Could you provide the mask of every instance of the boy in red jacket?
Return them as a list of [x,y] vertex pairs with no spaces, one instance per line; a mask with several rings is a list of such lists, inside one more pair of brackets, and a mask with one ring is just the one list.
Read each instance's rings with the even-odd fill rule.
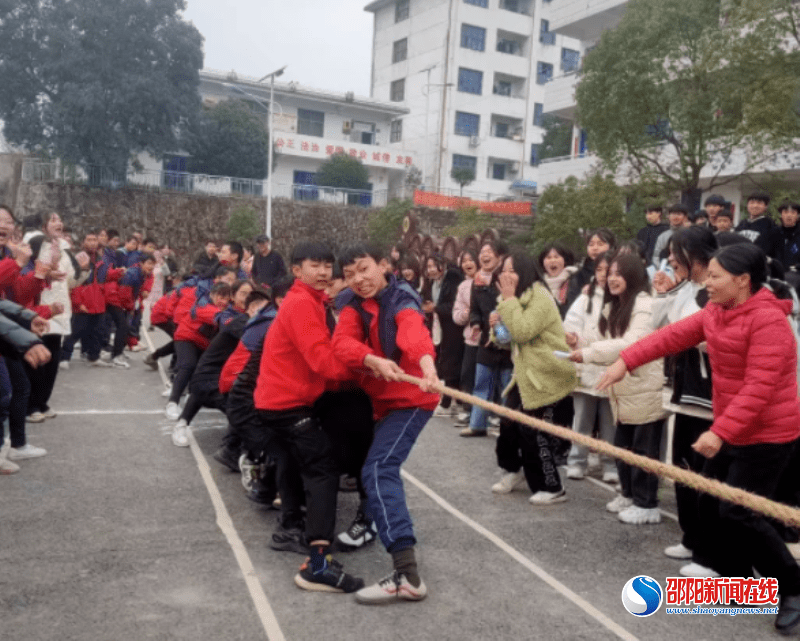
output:
[[[333,353],[329,326],[326,317],[326,290],[332,277],[333,253],[324,243],[303,241],[293,248],[291,260],[295,282],[287,294],[264,340],[262,358],[253,401],[266,430],[276,446],[290,455],[298,467],[305,487],[307,509],[305,531],[310,556],[295,577],[295,582],[301,589],[334,592],[353,592],[363,587],[363,580],[347,574],[329,552],[334,533],[339,474],[329,438],[322,430],[313,410],[314,403],[332,383],[351,379],[350,371]],[[285,475],[280,475],[279,490],[286,509],[300,508],[285,503],[297,493],[285,485]]]
[[[376,422],[374,438],[362,470],[362,481],[367,494],[367,510],[377,526],[381,541],[393,558],[394,572],[384,579],[356,592],[356,601],[365,604],[379,604],[403,600],[416,601],[424,599],[428,591],[418,573],[414,549],[416,540],[406,504],[400,468],[439,401],[439,395],[430,391],[439,382],[434,364],[435,350],[422,312],[420,296],[406,283],[395,279],[388,262],[377,248],[362,244],[348,248],[339,259],[349,291],[342,299],[344,303],[333,338],[334,353],[352,369],[368,368],[375,377],[363,377],[362,386],[372,400]],[[420,386],[398,381],[398,375],[404,372],[425,379]]]

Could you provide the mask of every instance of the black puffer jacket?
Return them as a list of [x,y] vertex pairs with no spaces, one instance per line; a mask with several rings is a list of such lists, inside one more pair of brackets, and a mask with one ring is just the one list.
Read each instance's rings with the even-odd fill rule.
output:
[[477,355],[477,363],[489,367],[511,368],[512,364],[509,350],[498,347],[494,342],[489,343],[490,333],[489,316],[496,309],[499,292],[494,282],[488,285],[473,285],[471,294],[469,320],[469,326],[479,326],[481,331]]
[[25,353],[35,345],[42,344],[41,339],[30,331],[31,321],[36,317],[36,313],[10,301],[0,299],[0,355],[8,358],[19,359],[23,357]]

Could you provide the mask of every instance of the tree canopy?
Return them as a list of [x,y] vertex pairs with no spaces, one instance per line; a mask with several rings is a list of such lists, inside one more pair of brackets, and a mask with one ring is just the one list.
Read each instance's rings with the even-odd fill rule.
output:
[[157,157],[178,149],[178,129],[196,115],[199,105],[199,70],[203,67],[202,37],[195,27],[181,18],[185,0],[0,0],[0,117],[5,122],[4,135],[12,143],[77,164],[106,166],[124,174],[132,154],[145,151]]
[[[724,170],[736,161],[738,173],[794,149],[793,139],[800,134],[800,122],[796,108],[800,80],[797,53],[782,45],[791,25],[779,22],[781,5],[795,12],[791,0],[727,0],[721,17],[719,0],[630,0],[619,26],[604,32],[597,46],[586,56],[576,93],[579,123],[586,129],[591,148],[612,172],[626,165],[635,178],[661,179],[668,187],[697,198],[701,170],[711,168],[710,189],[731,179]],[[752,17],[759,16],[760,22],[754,25]]]
[[475,171],[468,167],[454,167],[451,172],[451,178],[460,185],[460,192],[463,196],[463,188],[473,182],[476,178]]
[[316,184],[322,186],[362,190],[369,189],[369,174],[367,169],[359,159],[340,153],[334,155],[319,167],[316,174]]
[[254,112],[248,102],[240,100],[225,100],[211,107],[202,109],[197,125],[192,127],[184,145],[190,156],[188,166],[189,172],[243,178],[262,179],[266,177],[268,169],[269,138],[265,124],[265,115]]
[[548,114],[545,114],[542,119],[542,126],[544,130],[543,140],[540,146],[539,159],[541,160],[566,156],[570,154],[573,126],[571,121]]

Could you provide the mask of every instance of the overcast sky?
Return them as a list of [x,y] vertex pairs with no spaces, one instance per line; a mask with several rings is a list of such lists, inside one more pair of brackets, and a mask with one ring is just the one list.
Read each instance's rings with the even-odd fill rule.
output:
[[373,13],[363,11],[369,0],[230,0],[224,4],[216,0],[188,0],[184,17],[193,23],[204,37],[205,68],[226,71],[235,70],[238,74],[260,77],[285,65],[289,65],[280,82],[295,81],[304,86],[343,92],[352,91],[361,96],[369,96]]

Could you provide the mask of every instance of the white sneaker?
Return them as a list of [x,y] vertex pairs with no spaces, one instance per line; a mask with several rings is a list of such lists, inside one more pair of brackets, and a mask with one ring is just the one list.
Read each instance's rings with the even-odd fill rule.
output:
[[607,511],[614,513],[618,513],[625,509],[630,508],[633,504],[633,500],[629,498],[623,497],[622,495],[618,495],[618,496],[606,505]]
[[495,427],[500,427],[500,418],[496,416],[492,416],[487,419],[488,426],[489,425]]
[[180,408],[178,404],[174,402],[169,402],[166,407],[165,412],[166,417],[172,420],[179,420],[181,412]]
[[49,409],[42,413],[46,419],[52,419],[57,417],[59,415],[54,411],[55,410]]
[[585,471],[581,467],[577,466],[568,466],[566,470],[566,478],[571,479],[580,480],[585,478]]
[[185,420],[181,420],[174,426],[171,439],[174,445],[180,447],[188,447],[190,443],[188,435],[189,428]]
[[605,472],[602,477],[602,482],[609,484],[615,485],[619,485],[620,481],[619,476],[617,472]]
[[113,367],[113,364],[109,361],[101,359],[103,358],[99,358],[94,361],[89,361],[90,367],[100,367],[104,368]]
[[70,369],[70,365],[68,361],[61,361],[59,364],[59,369],[65,370],[69,370]]
[[27,422],[32,423],[40,423],[44,422],[46,418],[43,413],[37,411],[32,413],[26,418]]
[[128,346],[126,349],[132,352],[138,352],[143,351],[147,348],[142,344],[140,343],[136,343],[138,344],[132,346]]
[[355,600],[359,603],[369,605],[385,604],[402,600],[411,601],[419,601],[427,597],[427,588],[421,580],[419,587],[414,587],[403,574],[393,573],[376,583],[358,590],[355,594]]
[[7,460],[7,456],[10,449],[10,440],[5,440],[0,450],[0,475],[10,475],[19,472],[20,467],[11,461]]
[[554,492],[538,491],[529,498],[529,503],[536,505],[548,505],[565,502],[567,499],[565,490],[562,489],[560,492]]
[[680,568],[679,572],[682,576],[702,578],[713,578],[721,576],[712,569],[693,562]]
[[125,369],[129,369],[130,365],[126,359],[121,355],[113,359],[112,364],[115,367]]
[[45,449],[36,447],[29,443],[20,448],[9,448],[7,458],[10,460],[21,460],[46,456],[47,453]]
[[643,508],[632,505],[618,513],[618,518],[621,522],[634,525],[651,524],[656,524],[661,522],[661,514],[657,508]]
[[500,481],[494,484],[491,489],[493,493],[502,494],[507,494],[518,488],[524,486],[526,482],[524,471],[520,470],[518,472],[508,473],[504,474]]
[[112,352],[104,350],[102,350],[100,355],[100,359],[109,362],[112,360]]
[[239,466],[241,473],[241,478],[242,484],[246,491],[251,491],[259,480],[260,478],[260,466],[250,460],[246,454],[242,454],[239,459]]
[[679,559],[683,560],[692,558],[692,551],[686,547],[681,543],[665,548],[664,552],[667,557],[675,559]]
[[800,543],[786,543],[787,547],[789,551],[796,560],[800,558]]
[[464,425],[468,425],[470,419],[471,413],[469,412],[459,412],[456,417],[456,426]]
[[440,405],[436,407],[433,413],[433,416],[438,417],[451,417],[453,414],[453,406],[452,403],[450,407],[445,408]]

